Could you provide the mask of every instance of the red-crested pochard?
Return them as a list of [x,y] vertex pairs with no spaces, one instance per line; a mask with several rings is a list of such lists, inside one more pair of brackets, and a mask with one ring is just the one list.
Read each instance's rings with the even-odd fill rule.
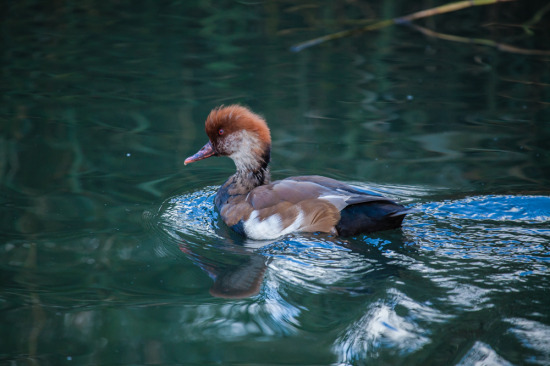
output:
[[405,216],[409,211],[404,207],[383,196],[375,195],[330,178],[319,176],[305,176],[293,177],[271,182],[269,168],[271,144],[270,131],[264,119],[243,106],[233,105],[227,107],[223,106],[212,110],[206,120],[205,127],[209,140],[197,153],[185,159],[185,165],[213,156],[229,156],[236,164],[236,172],[219,189],[215,198],[215,205],[219,211],[224,222],[235,231],[252,239],[273,239],[292,232],[321,232],[344,236],[352,236],[357,234],[392,229],[400,226]]

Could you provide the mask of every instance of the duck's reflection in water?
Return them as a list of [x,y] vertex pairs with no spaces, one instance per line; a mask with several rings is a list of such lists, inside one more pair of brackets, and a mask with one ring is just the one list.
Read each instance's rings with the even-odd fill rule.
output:
[[181,242],[179,245],[180,250],[186,254],[196,264],[205,271],[215,281],[210,290],[210,294],[215,297],[239,299],[253,296],[259,293],[269,259],[260,254],[256,254],[243,248],[239,253],[235,253],[235,247],[232,251],[232,259],[229,263],[215,262],[208,258],[204,257],[197,253],[197,250],[193,251],[187,243]]
[[[181,240],[179,246],[181,251],[212,278],[214,282],[209,292],[212,296],[224,298],[237,299],[255,296],[261,291],[268,268],[273,271],[266,286],[279,288],[284,287],[286,292],[307,293],[346,293],[351,296],[362,295],[372,292],[372,283],[398,274],[398,266],[391,263],[393,259],[387,255],[388,250],[397,246],[402,246],[406,239],[400,230],[394,230],[373,238],[337,238],[327,235],[316,235],[312,234],[294,235],[271,241],[253,241],[245,239],[225,228],[217,228],[218,238],[224,238],[214,246],[203,247]],[[265,295],[269,296],[274,292],[265,290]]]

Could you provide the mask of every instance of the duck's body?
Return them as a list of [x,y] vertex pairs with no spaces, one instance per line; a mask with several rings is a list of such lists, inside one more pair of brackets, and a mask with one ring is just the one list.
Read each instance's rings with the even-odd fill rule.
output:
[[271,142],[269,130],[264,120],[243,106],[235,105],[212,110],[206,121],[206,132],[210,140],[198,153],[186,159],[185,164],[204,159],[211,156],[228,156],[234,160],[237,170],[220,188],[215,198],[215,204],[224,222],[235,231],[252,239],[272,239],[294,232],[322,232],[345,236],[390,229],[399,227],[408,212],[406,208],[382,196],[366,192],[333,179],[319,176],[307,176],[293,177],[271,182],[269,168]]

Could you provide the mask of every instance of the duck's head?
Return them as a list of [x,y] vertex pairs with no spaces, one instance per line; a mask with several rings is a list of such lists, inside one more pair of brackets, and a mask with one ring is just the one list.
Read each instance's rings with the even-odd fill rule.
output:
[[265,168],[270,160],[271,139],[269,129],[264,119],[247,108],[239,105],[232,105],[226,107],[222,106],[212,110],[206,120],[205,127],[209,140],[196,154],[187,158],[184,163],[185,165],[214,156],[228,156],[234,161],[238,171],[255,171],[261,167]]

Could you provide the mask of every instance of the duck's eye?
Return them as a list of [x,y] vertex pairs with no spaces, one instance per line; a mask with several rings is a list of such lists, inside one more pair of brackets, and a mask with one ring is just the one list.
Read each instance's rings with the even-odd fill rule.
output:
[[225,129],[219,129],[218,132],[219,135],[223,135],[225,131],[223,130]]

